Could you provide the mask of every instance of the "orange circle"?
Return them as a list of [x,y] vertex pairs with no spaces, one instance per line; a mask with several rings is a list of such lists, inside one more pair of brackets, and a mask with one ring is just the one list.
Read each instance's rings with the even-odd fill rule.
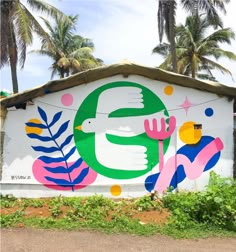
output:
[[180,127],[179,132],[179,136],[182,142],[186,143],[187,144],[195,144],[199,142],[202,136],[202,130],[200,129],[195,129],[194,126],[195,122],[189,121],[187,122],[186,122]]
[[169,85],[164,88],[164,93],[167,95],[172,95],[173,93],[173,87]]
[[[27,134],[33,134],[31,133],[39,135],[42,133],[42,129],[40,128],[27,126],[26,125],[25,130]],[[28,122],[39,124],[41,124],[41,121],[38,119],[30,119]]]
[[120,186],[118,185],[113,185],[112,187],[111,185],[110,191],[113,196],[119,196],[121,194],[121,190],[122,191]]

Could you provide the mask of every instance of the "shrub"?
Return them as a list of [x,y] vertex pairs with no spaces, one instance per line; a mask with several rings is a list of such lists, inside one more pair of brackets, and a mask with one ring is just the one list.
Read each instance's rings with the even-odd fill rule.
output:
[[168,193],[163,197],[163,201],[164,207],[168,208],[171,212],[173,216],[180,216],[179,221],[182,219],[183,225],[184,226],[184,222],[193,221],[202,224],[208,224],[219,227],[223,228],[236,230],[236,183],[233,179],[229,178],[222,178],[215,173],[211,171],[210,176],[209,184],[205,191],[201,192],[194,192]]

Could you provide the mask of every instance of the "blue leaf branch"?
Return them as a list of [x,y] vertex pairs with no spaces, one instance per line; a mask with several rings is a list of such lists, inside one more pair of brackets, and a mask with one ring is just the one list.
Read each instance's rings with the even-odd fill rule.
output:
[[64,174],[68,174],[68,180],[64,179],[53,178],[49,176],[44,176],[47,180],[55,183],[58,185],[65,187],[71,187],[72,191],[74,191],[74,186],[79,183],[83,181],[83,180],[87,175],[89,171],[88,167],[83,169],[77,177],[72,182],[71,172],[80,167],[80,165],[84,161],[80,158],[74,163],[69,167],[68,160],[74,153],[76,149],[76,146],[73,146],[66,154],[63,149],[70,143],[73,137],[73,134],[69,135],[61,145],[56,141],[67,129],[69,125],[70,120],[66,121],[59,128],[58,130],[54,135],[51,128],[61,119],[62,112],[57,112],[53,117],[52,121],[49,124],[48,119],[46,112],[42,108],[38,107],[38,111],[41,119],[45,122],[40,124],[36,123],[27,122],[26,125],[30,127],[35,127],[48,130],[49,136],[41,136],[37,134],[33,133],[27,134],[30,138],[39,140],[43,142],[47,142],[51,141],[54,142],[55,146],[48,147],[40,146],[32,146],[33,150],[47,153],[60,152],[62,157],[56,157],[40,156],[38,159],[47,164],[59,163],[64,162],[65,165],[63,167],[61,164],[57,167],[44,166],[44,170],[45,169],[50,172],[55,174],[59,173]]

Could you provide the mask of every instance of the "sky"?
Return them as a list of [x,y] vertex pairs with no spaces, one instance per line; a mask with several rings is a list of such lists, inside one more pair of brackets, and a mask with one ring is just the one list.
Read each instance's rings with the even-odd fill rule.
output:
[[[157,26],[157,16],[158,0],[49,0],[47,1],[68,15],[80,14],[76,33],[93,40],[95,47],[94,56],[102,59],[106,65],[112,64],[127,60],[146,66],[156,67],[163,61],[162,57],[156,54],[152,54],[152,50],[159,42]],[[50,81],[51,73],[49,69],[53,61],[50,58],[36,54],[28,53],[25,64],[23,69],[18,68],[18,73],[19,91],[23,91],[29,89],[42,85]],[[220,72],[216,71],[214,73],[218,81],[224,85],[236,87],[236,62],[230,61],[226,59],[222,59],[218,62],[223,65],[232,72],[233,78],[228,75],[224,75]],[[226,6],[227,14],[222,16],[225,27],[231,27],[236,33],[236,23],[233,18],[236,11],[236,1],[232,0],[231,3]],[[0,83],[1,89],[7,89],[12,91],[10,67],[2,67],[0,75]],[[184,22],[187,13],[180,7],[177,11],[177,25]],[[225,50],[229,50],[236,53],[236,40],[233,40],[231,46],[221,45]],[[33,45],[27,50],[40,49],[40,44],[39,39],[35,37]],[[36,17],[40,17],[40,13],[33,13]]]

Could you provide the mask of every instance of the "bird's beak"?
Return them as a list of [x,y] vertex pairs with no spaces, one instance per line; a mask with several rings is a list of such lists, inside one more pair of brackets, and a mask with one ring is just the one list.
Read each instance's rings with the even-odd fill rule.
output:
[[74,128],[81,131],[82,130],[82,126],[80,125],[76,127]]

